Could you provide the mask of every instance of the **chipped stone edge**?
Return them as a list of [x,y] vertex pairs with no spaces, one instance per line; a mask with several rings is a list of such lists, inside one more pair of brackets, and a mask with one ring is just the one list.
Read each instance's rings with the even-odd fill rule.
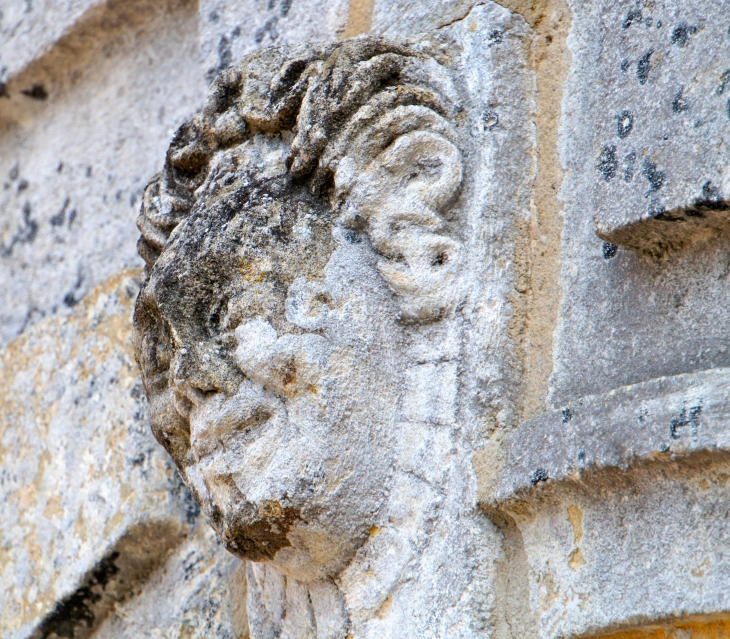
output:
[[497,508],[512,501],[533,498],[542,488],[606,468],[619,468],[625,470],[644,461],[671,459],[699,452],[730,451],[730,368],[717,368],[700,372],[660,378],[615,389],[605,394],[586,396],[562,408],[545,413],[523,423],[505,438],[506,462],[501,470],[496,489],[486,505]]

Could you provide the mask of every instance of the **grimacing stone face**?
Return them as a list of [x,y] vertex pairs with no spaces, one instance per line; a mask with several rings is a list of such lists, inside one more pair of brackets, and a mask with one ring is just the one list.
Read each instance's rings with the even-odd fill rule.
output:
[[458,303],[461,242],[451,233],[447,213],[462,183],[462,160],[448,115],[449,99],[431,87],[448,75],[433,58],[405,44],[377,38],[360,38],[335,45],[263,50],[219,76],[203,112],[181,127],[172,143],[164,171],[148,186],[140,219],[140,250],[149,270],[136,306],[137,352],[149,401],[153,432],[178,465],[185,480],[227,549],[244,559],[273,562],[298,579],[316,579],[339,573],[366,539],[374,517],[386,498],[394,461],[398,405],[404,374],[404,345],[409,325],[440,320]]

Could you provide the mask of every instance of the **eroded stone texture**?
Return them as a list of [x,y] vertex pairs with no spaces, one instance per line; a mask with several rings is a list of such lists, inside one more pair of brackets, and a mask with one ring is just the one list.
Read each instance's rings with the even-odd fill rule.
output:
[[[727,545],[729,500],[727,495],[728,455],[701,454],[687,459],[674,461],[658,459],[626,472],[612,469],[553,486],[545,486],[538,499],[519,503],[508,509],[515,523],[511,544],[521,548],[511,588],[518,591],[521,578],[529,593],[529,605],[521,613],[534,615],[538,638],[604,636],[608,629],[665,624],[679,629],[668,636],[724,636],[727,628],[721,624],[698,629],[696,634],[678,634],[684,626],[686,632],[698,627],[682,618],[721,615],[730,608],[730,602],[725,584],[730,561]],[[651,636],[665,637],[662,630]]]
[[91,8],[99,4],[101,0],[51,0],[32,2],[21,0],[9,0],[3,3],[0,19],[0,83],[4,83],[9,77],[13,77],[48,50]]
[[115,603],[138,592],[141,583],[162,562],[168,551],[181,541],[198,512],[169,459],[159,449],[149,433],[143,391],[133,359],[130,324],[133,300],[139,287],[140,271],[127,271],[100,287],[68,318],[45,319],[2,351],[0,362],[1,467],[2,541],[0,548],[0,602],[4,637],[47,636],[78,625],[77,637],[85,636],[81,630],[93,628]]
[[201,54],[208,80],[212,81],[217,73],[238,61],[244,56],[260,48],[275,45],[287,45],[299,42],[314,42],[332,40],[344,31],[347,20],[349,3],[345,0],[272,0],[268,2],[260,2],[256,0],[202,0],[199,7],[201,42]]
[[532,490],[538,490],[546,483],[561,482],[575,476],[607,468],[620,468],[624,469],[651,458],[666,458],[700,452],[723,451],[730,452],[727,424],[729,418],[727,400],[730,381],[730,370],[722,368],[659,379],[613,390],[605,395],[584,397],[558,410],[549,412],[526,422],[506,437],[504,443],[507,460],[498,483],[497,491],[489,497],[497,502],[512,500]]
[[[699,241],[662,257],[640,256],[633,251],[602,241],[596,234],[593,218],[611,210],[636,211],[611,191],[596,199],[594,190],[599,181],[608,189],[629,193],[641,201],[643,212],[652,195],[663,196],[674,188],[689,200],[704,182],[682,182],[709,158],[718,157],[705,148],[711,136],[697,146],[683,143],[702,130],[721,125],[724,114],[718,110],[717,88],[704,93],[698,89],[723,70],[710,64],[695,84],[687,82],[686,89],[696,91],[693,104],[710,118],[696,130],[691,112],[673,113],[662,92],[669,91],[675,68],[689,71],[706,58],[714,60],[713,46],[720,51],[727,45],[728,35],[718,31],[720,19],[708,20],[704,29],[688,36],[684,47],[672,42],[672,33],[683,21],[694,25],[705,4],[683,5],[667,18],[653,9],[628,2],[599,4],[573,3],[574,20],[569,42],[574,63],[565,87],[560,146],[562,159],[567,171],[560,195],[565,203],[561,277],[562,301],[554,345],[554,366],[548,400],[556,409],[585,395],[601,394],[628,384],[729,365],[725,310],[730,302],[727,274],[729,243],[725,233],[702,234]],[[603,144],[616,144],[617,174],[606,183],[598,168]],[[636,75],[637,63],[654,41],[662,43],[651,63],[647,83],[642,85]],[[641,169],[645,158],[667,175],[654,195]],[[615,116],[624,109],[635,110],[633,128],[625,138],[619,138]],[[636,153],[636,169],[630,182],[624,182],[623,157],[634,149]],[[640,105],[657,97],[656,105],[643,108],[609,102],[621,96]],[[625,16],[640,9],[643,17],[624,29]],[[625,73],[619,67],[624,57],[631,62]],[[652,121],[647,120],[652,109],[662,110]],[[599,37],[596,33],[597,24],[605,25]],[[677,155],[661,156],[662,148]],[[641,34],[650,39],[643,49]],[[610,70],[612,81],[604,80]]]
[[527,217],[529,186],[533,178],[532,83],[524,54],[532,39],[522,19],[488,3],[439,33],[412,39],[361,38],[336,44],[311,44],[262,50],[218,76],[204,109],[174,135],[163,172],[148,186],[140,219],[140,251],[150,270],[136,307],[137,347],[157,438],[172,455],[221,541],[232,552],[249,561],[247,607],[252,637],[489,636],[494,625],[493,565],[500,556],[495,529],[476,507],[476,480],[471,460],[476,440],[515,419],[513,401],[519,374],[509,333],[518,221]]
[[465,18],[476,3],[472,0],[423,1],[405,0],[388,1],[378,0],[371,0],[370,29],[372,33],[392,35],[411,34],[437,29]]
[[730,622],[724,619],[717,620],[689,619],[683,619],[673,623],[653,624],[637,629],[609,635],[604,635],[605,639],[681,639],[688,637],[695,639],[715,639],[724,637],[730,634]]
[[711,229],[728,230],[730,155],[727,140],[730,133],[730,38],[727,21],[727,7],[721,2],[663,2],[659,4],[628,2],[607,2],[575,7],[580,18],[578,73],[586,88],[580,109],[584,112],[585,140],[591,151],[586,163],[594,166],[582,176],[590,193],[591,208],[599,235],[608,242],[659,255],[712,233]]
[[246,610],[246,565],[225,551],[217,542],[212,531],[201,518],[190,536],[170,554],[164,566],[149,578],[141,595],[117,605],[101,627],[93,635],[95,639],[117,639],[121,637],[144,637],[148,639],[243,639],[249,637]]
[[7,96],[0,99],[0,203],[3,213],[0,223],[0,343],[5,343],[42,317],[56,313],[68,314],[87,292],[121,269],[140,264],[135,252],[136,237],[133,224],[146,180],[159,168],[159,158],[176,126],[202,101],[204,86],[203,72],[198,63],[196,14],[191,4],[134,2],[112,3],[97,11],[51,51],[5,85]]

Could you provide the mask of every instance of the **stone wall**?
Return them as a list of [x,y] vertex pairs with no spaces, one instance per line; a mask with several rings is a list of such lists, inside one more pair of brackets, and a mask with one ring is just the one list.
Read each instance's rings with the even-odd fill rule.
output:
[[[730,636],[729,421],[730,356],[725,309],[730,301],[730,150],[730,18],[724,2],[605,0],[229,0],[8,0],[0,9],[0,513],[0,628],[4,637],[366,637],[412,637],[577,638],[581,637],[705,639]],[[472,307],[474,356],[457,369],[441,361],[408,378],[412,421],[437,423],[447,411],[451,390],[468,389],[451,432],[469,431],[466,453],[438,430],[409,446],[404,472],[435,486],[434,467],[465,462],[463,500],[473,499],[484,519],[481,546],[468,550],[480,565],[477,603],[449,611],[450,624],[358,626],[353,612],[349,634],[293,622],[274,633],[252,616],[251,592],[272,576],[224,551],[148,424],[148,406],[133,351],[132,309],[144,277],[135,223],[145,186],[163,165],[171,136],[201,107],[214,76],[254,50],[273,45],[339,40],[360,35],[452,37],[463,47],[461,77],[476,115],[466,153],[468,191],[482,206],[468,214],[478,239],[468,246],[472,280],[480,286]],[[415,546],[392,564],[416,565],[422,552]],[[365,590],[378,588],[359,574],[343,576]],[[377,605],[383,625],[394,602],[392,596]],[[416,580],[414,599],[429,591]]]

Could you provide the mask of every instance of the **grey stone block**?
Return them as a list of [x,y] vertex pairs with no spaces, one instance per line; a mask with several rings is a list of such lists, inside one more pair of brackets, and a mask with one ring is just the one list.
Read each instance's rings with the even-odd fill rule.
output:
[[730,451],[730,434],[727,427],[730,411],[727,400],[730,387],[730,369],[723,368],[659,379],[617,389],[606,394],[586,397],[572,402],[561,409],[548,412],[524,423],[506,438],[507,458],[494,499],[496,503],[525,497],[532,491],[538,491],[545,485],[578,478],[586,473],[608,468],[626,469],[647,460],[667,459],[704,451]]
[[730,37],[726,6],[723,2],[681,2],[677,0],[651,5],[629,2],[605,2],[582,5],[577,12],[589,14],[591,19],[582,21],[580,38],[587,47],[580,50],[580,72],[586,90],[583,97],[588,118],[583,133],[591,138],[591,169],[583,178],[590,183],[590,197],[597,230],[602,239],[631,249],[660,254],[679,247],[707,229],[729,229],[730,152],[727,141],[730,134]]

